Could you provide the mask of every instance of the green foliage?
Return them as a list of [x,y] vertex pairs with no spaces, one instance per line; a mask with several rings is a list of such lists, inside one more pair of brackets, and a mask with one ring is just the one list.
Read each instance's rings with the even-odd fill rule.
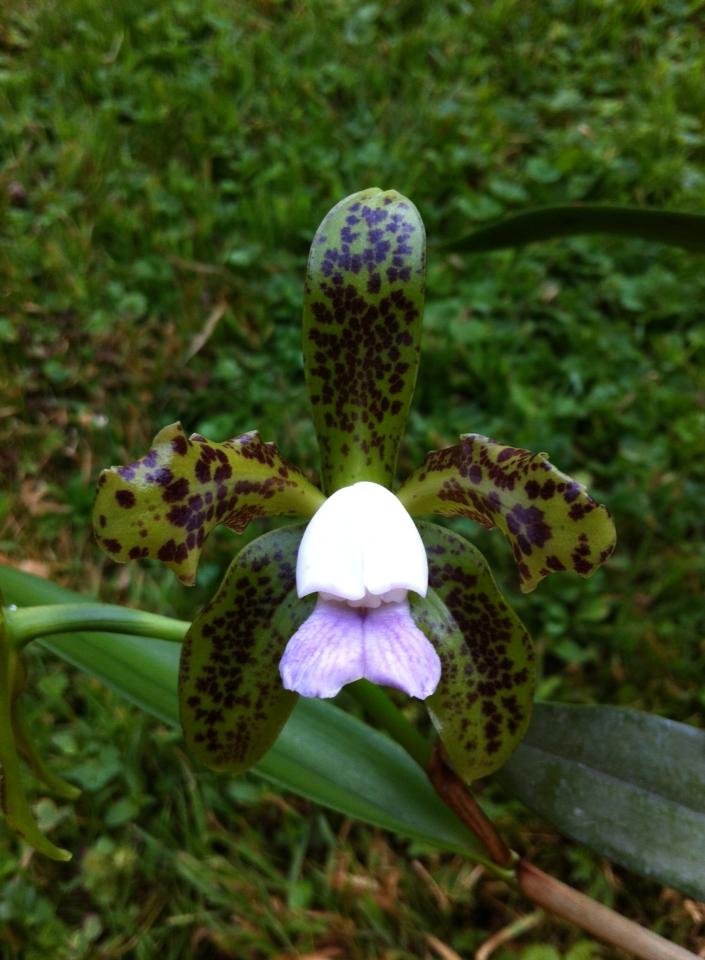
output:
[[[319,463],[306,404],[300,348],[301,280],[310,234],[333,199],[372,184],[400,189],[418,204],[432,242],[453,239],[507,212],[570,202],[638,203],[696,212],[703,210],[704,53],[699,8],[684,0],[626,4],[551,2],[348,4],[190,0],[97,4],[84,0],[12,0],[0,14],[0,381],[3,385],[0,427],[0,552],[85,589],[101,580],[103,596],[190,618],[212,593],[239,545],[227,531],[212,535],[191,593],[145,565],[128,576],[103,560],[87,534],[98,466],[126,462],[172,419],[221,441],[256,426],[313,479]],[[703,273],[699,259],[647,242],[585,237],[467,258],[436,250],[430,258],[421,370],[398,473],[405,477],[434,449],[470,430],[543,451],[611,508],[620,537],[616,555],[590,582],[551,577],[528,601],[511,596],[541,653],[543,697],[636,706],[701,725],[705,520]],[[155,728],[95,684],[75,677],[36,720],[43,755],[59,752],[65,767],[118,743],[124,772],[82,802],[85,851],[68,869],[21,862],[9,838],[3,855],[2,948],[28,957],[78,957],[125,947],[137,956],[271,956],[337,946],[351,959],[424,955],[426,930],[466,955],[508,921],[484,883],[475,888],[460,864],[389,842],[296,803],[283,804],[249,781],[238,784],[191,771],[164,728]],[[698,950],[698,925],[678,900],[651,885],[607,871],[598,858],[562,843],[544,848],[542,865],[638,916],[657,917],[659,931]],[[499,534],[456,521],[488,558],[500,585],[511,588],[516,575]],[[503,826],[525,847],[548,829],[493,794]],[[41,801],[63,847],[81,847],[62,803]],[[433,890],[405,865],[410,851],[457,904],[444,912]],[[571,935],[546,924],[525,937],[566,955]],[[108,826],[106,813],[127,797],[137,810],[132,821]],[[54,658],[40,658],[33,679],[63,675]]]
[[705,732],[653,715],[606,706],[570,706],[538,704],[524,744],[498,775],[500,782],[537,811],[548,817],[567,834],[642,874],[673,885],[700,900],[705,900],[705,880],[702,867],[705,857],[705,771],[703,767]]

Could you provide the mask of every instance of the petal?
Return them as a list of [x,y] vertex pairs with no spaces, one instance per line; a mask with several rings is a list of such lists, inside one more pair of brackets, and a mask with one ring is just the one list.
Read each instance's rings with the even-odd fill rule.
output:
[[144,556],[159,559],[172,569],[183,582],[193,584],[203,542],[219,522],[240,533],[255,516],[311,516],[323,500],[322,494],[298,470],[283,459],[273,444],[263,442],[256,432],[220,443],[212,443],[196,433],[188,439],[180,424],[176,423],[164,428],[154,439],[152,448],[145,457],[127,466],[109,468],[100,475],[93,515],[94,529],[98,543],[119,563]]
[[338,491],[325,501],[308,524],[298,553],[296,574],[297,590],[300,598],[316,592],[323,592],[343,600],[358,600],[365,595],[362,560],[362,519],[356,511],[357,498],[354,487],[347,487]]
[[372,480],[388,486],[393,479],[398,449],[416,379],[425,281],[425,234],[423,224],[413,203],[395,191],[370,188],[342,200],[328,213],[316,232],[310,252],[304,298],[303,333],[305,371],[321,453],[323,486],[327,494],[358,480]]
[[363,573],[365,589],[370,593],[379,596],[400,588],[414,591],[424,597],[428,583],[428,569],[425,547],[412,519],[397,497],[383,486],[367,482],[361,482],[355,487],[365,499],[364,523],[360,527],[364,531],[363,554]]
[[387,603],[367,611],[364,622],[364,677],[372,682],[397,688],[418,699],[425,699],[435,692],[441,673],[441,661],[435,649],[411,618],[408,601],[404,600],[398,603]]
[[310,605],[297,598],[294,589],[294,562],[302,534],[301,526],[289,526],[265,534],[245,547],[232,563],[216,595],[195,620],[187,635],[182,649],[179,680],[180,715],[186,741],[193,755],[212,769],[241,773],[257,762],[273,743],[296,702],[296,696],[282,687],[279,672],[279,662],[288,637],[297,629],[310,610]]
[[426,599],[412,601],[412,616],[433,643],[442,663],[441,678],[436,691],[427,701],[429,712],[454,768],[468,782],[488,775],[501,767],[522,740],[529,722],[535,686],[535,660],[531,638],[517,616],[498,590],[484,557],[467,541],[452,531],[427,523],[420,523],[419,527],[428,551],[430,591]]
[[319,599],[316,608],[289,641],[280,664],[280,672],[285,689],[295,691],[304,697],[334,698],[344,685],[359,679],[364,675],[363,642],[364,612],[339,602]]
[[412,515],[466,516],[488,527],[497,526],[509,541],[517,563],[522,592],[531,592],[542,578],[553,572],[571,570],[587,577],[613,553],[616,540],[614,525],[607,509],[593,500],[582,485],[556,469],[544,455],[502,445],[486,437],[467,433],[458,445],[429,453],[424,464],[398,491],[397,496]]
[[413,521],[395,495],[381,485],[369,482],[360,482],[337,491],[319,508],[306,529],[297,560],[297,589],[300,597],[319,592],[350,601],[358,601],[370,594],[379,597],[396,590],[412,590],[422,595],[426,593],[428,574],[425,549]]

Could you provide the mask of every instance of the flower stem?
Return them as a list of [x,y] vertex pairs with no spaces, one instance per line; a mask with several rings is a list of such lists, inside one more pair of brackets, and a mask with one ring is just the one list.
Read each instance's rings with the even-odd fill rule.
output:
[[359,680],[348,687],[349,691],[361,705],[366,712],[383,729],[425,770],[428,765],[432,751],[432,746],[398,708],[381,688],[365,680]]
[[532,863],[523,860],[518,863],[517,874],[520,889],[528,899],[556,915],[571,922],[605,942],[624,949],[642,960],[697,960],[696,955],[633,922],[542,871]]
[[504,868],[511,869],[517,857],[502,839],[493,823],[482,810],[468,787],[444,760],[441,749],[437,746],[432,753],[427,768],[429,780],[439,796],[483,843],[493,862]]
[[176,643],[181,643],[190,624],[184,621],[115,605],[95,603],[69,603],[17,608],[3,607],[0,616],[4,623],[4,629],[7,643],[19,649],[34,639],[51,635],[84,631],[96,631],[140,635]]

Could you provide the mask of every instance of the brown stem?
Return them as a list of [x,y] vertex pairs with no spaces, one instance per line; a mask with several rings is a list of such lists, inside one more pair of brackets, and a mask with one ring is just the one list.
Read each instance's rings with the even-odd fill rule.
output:
[[571,922],[605,942],[624,949],[642,960],[698,960],[696,955],[629,920],[545,873],[528,861],[522,860],[517,864],[517,879],[521,890],[529,900],[562,918]]
[[438,744],[432,752],[427,771],[428,776],[434,788],[441,798],[484,844],[492,861],[503,867],[511,866],[514,859],[511,851],[499,835],[494,825],[480,808],[470,790],[444,760]]
[[535,904],[572,923],[606,943],[622,948],[641,960],[699,960],[696,955],[633,922],[545,873],[529,861],[516,859],[502,839],[493,824],[480,808],[468,787],[444,760],[441,748],[438,744],[434,749],[427,770],[428,777],[440,797],[484,844],[492,861],[502,867],[513,867],[516,883],[525,896]]

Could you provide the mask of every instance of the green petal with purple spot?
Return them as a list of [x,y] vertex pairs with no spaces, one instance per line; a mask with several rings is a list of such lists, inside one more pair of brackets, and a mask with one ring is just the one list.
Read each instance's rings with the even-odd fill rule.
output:
[[298,699],[297,695],[283,688],[279,673],[279,663],[287,641],[311,612],[314,600],[298,600],[295,589],[296,556],[304,527],[297,525],[276,530],[262,536],[245,547],[231,565],[216,595],[194,621],[184,641],[180,662],[179,695],[181,722],[189,749],[197,759],[212,769],[240,773],[256,763],[272,745]]
[[468,782],[489,775],[503,765],[524,737],[530,717],[535,684],[534,650],[529,634],[497,588],[484,556],[460,535],[431,523],[419,523],[418,527],[426,547],[429,566],[429,595],[424,599],[412,598],[411,610],[415,621],[434,644],[441,660],[441,680],[435,692],[426,703],[445,750],[457,772]]
[[547,460],[546,455],[504,445],[481,435],[465,434],[458,445],[430,453],[424,463],[396,494],[412,516],[435,515],[449,517],[466,516],[489,528],[497,526],[510,542],[518,568],[522,592],[530,592],[549,573],[570,570],[587,577],[612,554],[616,541],[616,532],[609,511],[591,498],[582,485],[559,471]]
[[111,467],[100,475],[93,515],[93,524],[97,541],[113,560],[120,562],[146,557],[161,560],[186,584],[193,584],[203,542],[219,522],[240,533],[252,519],[262,516],[312,516],[324,500],[323,495],[301,472],[283,459],[274,444],[263,442],[256,431],[221,443],[211,442],[196,433],[188,439],[179,422],[161,429],[145,457],[127,466]]
[[339,488],[365,479],[390,487],[394,475],[398,450],[416,380],[425,282],[425,233],[422,221],[413,203],[395,191],[370,188],[342,200],[328,213],[315,234],[309,257],[304,299],[303,340],[305,371],[321,453],[323,489],[329,495]]

